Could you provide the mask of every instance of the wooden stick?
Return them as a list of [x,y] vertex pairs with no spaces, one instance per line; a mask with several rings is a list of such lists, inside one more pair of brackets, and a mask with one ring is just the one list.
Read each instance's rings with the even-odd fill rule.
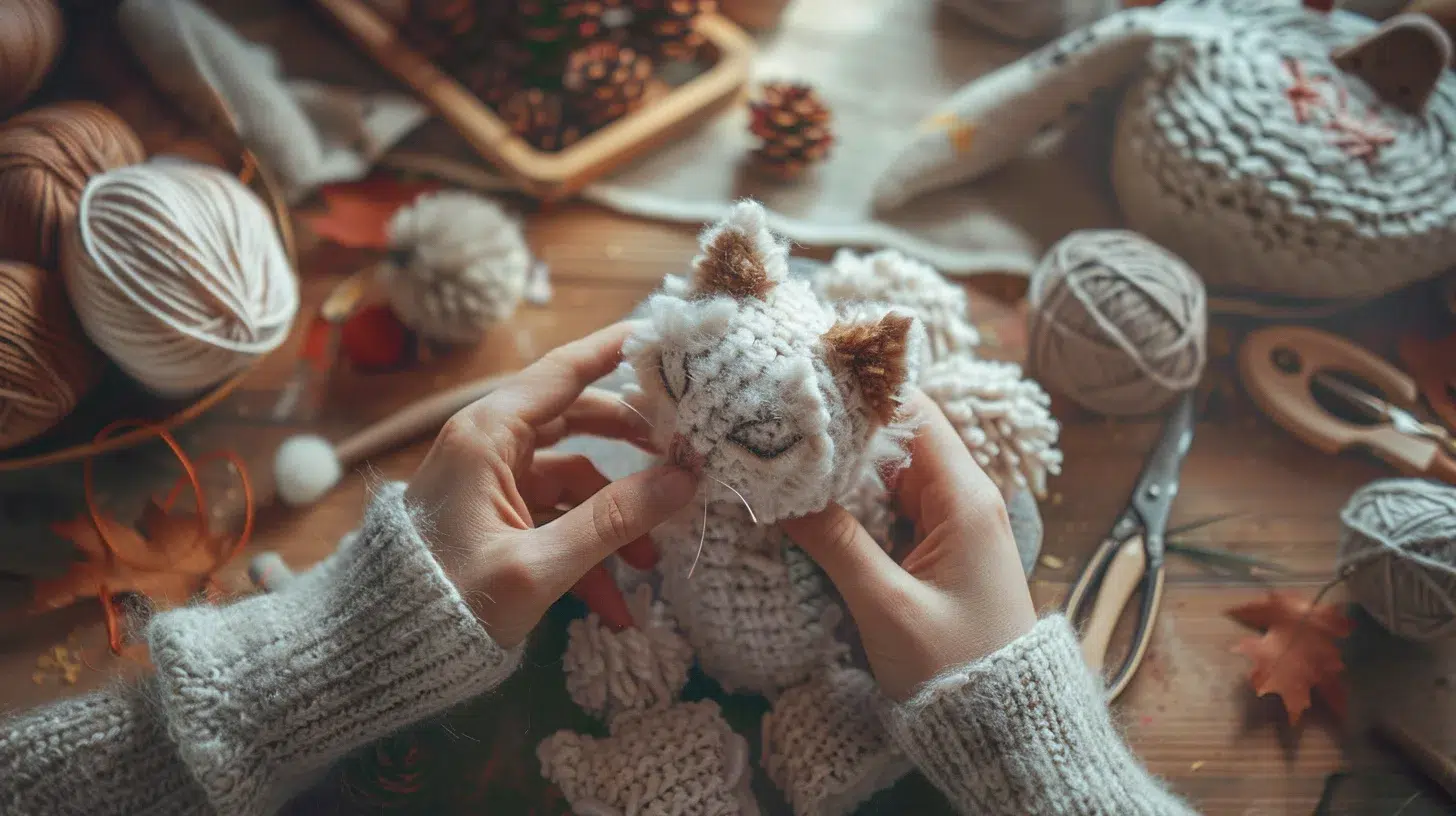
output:
[[334,447],[340,466],[345,470],[385,451],[436,431],[453,415],[496,389],[510,375],[500,375],[464,384],[450,390],[441,392],[416,402],[343,440]]
[[1427,778],[1445,790],[1449,796],[1456,800],[1456,760],[1439,752],[1436,748],[1389,718],[1378,721],[1374,728],[1375,732],[1399,751],[1404,758]]

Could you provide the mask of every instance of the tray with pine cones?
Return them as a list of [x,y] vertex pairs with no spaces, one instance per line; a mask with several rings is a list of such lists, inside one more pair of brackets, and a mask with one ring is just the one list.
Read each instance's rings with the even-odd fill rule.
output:
[[738,96],[748,80],[754,45],[741,29],[715,13],[714,0],[313,0],[370,57],[423,98],[483,156],[530,195],[547,201],[570,197],[595,180],[705,120]]

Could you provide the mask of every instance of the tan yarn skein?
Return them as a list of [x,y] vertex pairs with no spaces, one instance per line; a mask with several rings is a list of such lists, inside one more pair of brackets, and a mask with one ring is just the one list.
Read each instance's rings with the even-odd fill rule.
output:
[[1030,304],[1028,369],[1038,380],[1086,408],[1103,414],[1127,416],[1152,412],[1197,383],[1204,367],[1207,326],[1206,295],[1202,282],[1189,266],[1167,251],[1134,232],[1091,230],[1070,234],[1050,250],[1032,276],[1028,296]]
[[75,224],[63,246],[62,268],[71,299],[88,335],[126,372],[149,389],[165,396],[183,396],[204,389],[241,371],[284,342],[298,307],[298,284],[270,214],[261,200],[238,180],[221,169],[172,158],[114,170],[92,179],[82,196]]
[[53,66],[61,49],[64,35],[63,17],[55,0],[0,0],[0,114],[7,113],[19,106],[38,88]]
[[0,256],[55,269],[61,240],[76,215],[77,204],[89,178],[107,170],[143,161],[146,154],[138,137],[127,124],[107,108],[88,102],[67,102],[31,110],[16,117],[0,128]]
[[1374,482],[1356,492],[1341,511],[1342,532],[1336,574],[1347,581],[1350,595],[1392,634],[1416,641],[1431,641],[1456,635],[1456,488],[1419,479],[1391,479]]
[[0,261],[0,449],[9,448],[43,434],[67,415],[94,384],[99,370],[99,355],[90,347],[69,308],[61,282],[32,265]]

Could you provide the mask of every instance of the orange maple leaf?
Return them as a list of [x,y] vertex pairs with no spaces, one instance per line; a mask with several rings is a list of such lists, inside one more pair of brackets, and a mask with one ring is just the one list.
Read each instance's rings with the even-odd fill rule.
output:
[[1257,696],[1274,694],[1280,697],[1292,725],[1297,724],[1302,715],[1311,705],[1311,693],[1314,689],[1337,716],[1344,716],[1345,691],[1341,678],[1344,668],[1338,641],[1350,634],[1353,625],[1337,605],[1315,606],[1306,601],[1291,599],[1287,594],[1271,592],[1266,598],[1226,610],[1229,616],[1249,627],[1263,630],[1263,635],[1244,638],[1233,650],[1249,658],[1253,664],[1248,678]]
[[324,212],[305,214],[301,217],[318,236],[345,247],[367,249],[388,249],[387,225],[396,211],[422,194],[438,189],[439,185],[431,182],[405,182],[391,176],[382,175],[356,182],[326,185],[319,191],[327,208]]
[[61,608],[86,598],[99,597],[103,585],[109,593],[139,592],[162,606],[180,605],[192,598],[227,557],[226,536],[210,534],[193,513],[169,513],[154,501],[147,502],[140,519],[145,534],[102,513],[98,516],[104,536],[88,513],[52,526],[55,533],[73,541],[83,556],[63,577],[36,582],[32,603],[37,611]]

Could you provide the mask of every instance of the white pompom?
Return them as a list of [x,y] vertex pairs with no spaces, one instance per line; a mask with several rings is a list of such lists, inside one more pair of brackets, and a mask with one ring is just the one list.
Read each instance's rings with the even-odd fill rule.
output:
[[972,352],[980,341],[979,334],[969,321],[967,297],[963,289],[947,280],[934,268],[889,249],[862,256],[842,249],[814,279],[814,288],[821,298],[835,302],[873,301],[901,307],[915,314],[925,327],[932,360],[938,362],[955,354]]
[[1059,425],[1049,410],[1050,398],[1035,381],[1024,378],[1020,367],[1011,363],[977,360],[961,355],[929,367],[922,376],[919,387],[944,411],[978,462],[1006,495],[1019,488],[1031,489],[1038,497],[1045,495],[1047,475],[1059,473],[1063,455],[1057,447]]
[[276,452],[274,463],[274,474],[277,496],[287,505],[297,507],[311,505],[331,490],[342,478],[342,468],[331,442],[317,435],[299,435],[287,439]]
[[518,223],[490,200],[468,192],[446,191],[424,195],[394,215],[388,227],[392,260],[381,267],[379,278],[393,309],[404,323],[427,338],[450,343],[476,342],[488,327],[511,316],[524,297],[534,261]]

